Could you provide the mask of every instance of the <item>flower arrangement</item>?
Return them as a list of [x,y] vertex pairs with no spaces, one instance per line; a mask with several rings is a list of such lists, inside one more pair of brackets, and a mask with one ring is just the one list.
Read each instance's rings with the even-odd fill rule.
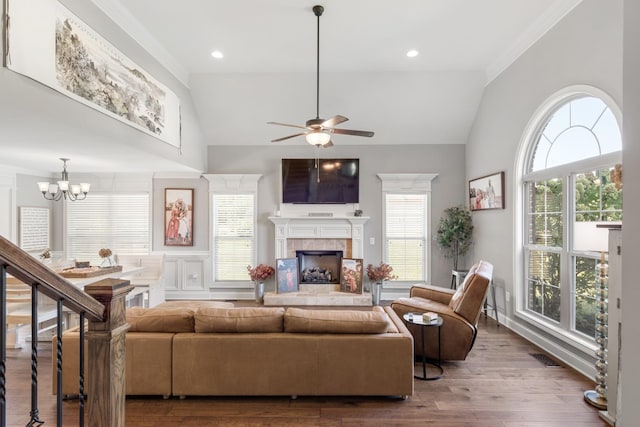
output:
[[251,280],[256,282],[266,280],[273,275],[275,271],[273,267],[265,264],[260,264],[253,268],[249,264],[247,267],[248,273],[250,276]]
[[368,278],[372,281],[376,282],[380,282],[386,280],[393,280],[398,278],[398,276],[393,274],[393,269],[390,265],[381,262],[379,266],[375,267],[371,264],[368,265],[366,270]]

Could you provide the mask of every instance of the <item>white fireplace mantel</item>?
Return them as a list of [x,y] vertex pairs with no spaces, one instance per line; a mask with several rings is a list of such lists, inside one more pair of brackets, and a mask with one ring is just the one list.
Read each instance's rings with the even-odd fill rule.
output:
[[364,224],[371,218],[362,216],[358,217],[354,216],[324,216],[320,217],[312,216],[272,216],[268,218],[275,224],[275,250],[276,258],[287,258],[287,239],[351,239],[353,258],[364,258]]

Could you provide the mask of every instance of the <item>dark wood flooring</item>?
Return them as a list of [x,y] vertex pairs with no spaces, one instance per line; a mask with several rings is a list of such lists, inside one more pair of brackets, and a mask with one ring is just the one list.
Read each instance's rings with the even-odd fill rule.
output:
[[[548,367],[530,354],[545,353],[502,326],[497,327],[495,321],[481,316],[478,340],[466,361],[444,363],[445,376],[437,381],[415,381],[415,394],[406,400],[388,398],[326,397],[303,397],[293,400],[288,397],[238,398],[221,397],[176,399],[148,398],[128,398],[126,405],[126,427],[187,426],[402,426],[425,425],[444,427],[474,426],[483,427],[599,427],[608,425],[599,418],[597,410],[583,401],[583,390],[594,388],[593,382],[568,367]],[[25,426],[30,418],[30,352],[26,350],[7,350],[7,426]],[[42,342],[39,346],[39,413],[46,426],[55,426],[55,397],[51,393],[51,345]],[[64,426],[77,425],[78,401],[63,402]]]

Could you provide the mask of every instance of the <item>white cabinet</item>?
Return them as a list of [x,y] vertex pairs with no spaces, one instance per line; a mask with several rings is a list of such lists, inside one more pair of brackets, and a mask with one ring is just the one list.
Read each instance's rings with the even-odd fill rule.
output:
[[208,284],[211,283],[210,274],[211,270],[210,265],[210,256],[208,253],[196,254],[191,253],[183,255],[166,254],[165,258],[164,275],[166,300],[179,299],[207,299],[210,297]]

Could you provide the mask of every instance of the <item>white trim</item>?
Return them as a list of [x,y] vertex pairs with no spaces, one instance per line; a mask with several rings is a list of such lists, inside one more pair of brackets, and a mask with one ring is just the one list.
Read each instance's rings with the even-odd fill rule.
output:
[[[525,178],[524,169],[535,148],[534,140],[551,115],[560,105],[580,96],[591,96],[600,98],[613,112],[621,130],[622,113],[614,99],[604,91],[596,87],[585,85],[574,85],[562,89],[549,96],[535,111],[523,131],[515,159],[513,179],[514,214],[513,249],[514,256],[513,269],[514,310],[515,316],[544,330],[545,333],[558,339],[583,352],[588,352],[594,348],[585,341],[571,335],[569,331],[558,332],[548,323],[543,322],[526,312],[524,304],[523,274],[525,266],[524,245],[526,233],[524,225],[524,215],[527,209],[523,188]],[[533,330],[520,323],[507,318],[507,325],[516,332],[525,337],[586,375],[591,376],[596,373],[592,362],[579,357],[567,349],[560,346],[539,332]],[[596,159],[602,162],[621,160],[621,153],[612,153],[597,158],[585,159],[577,162],[527,174],[527,180],[540,177],[550,172],[562,171],[564,175],[570,175],[569,171],[592,167]]]
[[424,192],[431,192],[431,181],[436,178],[439,174],[431,173],[399,173],[395,174],[387,173],[378,173],[377,176],[382,180],[382,192],[389,192],[391,191],[396,192],[406,191],[413,192],[419,191]]
[[258,186],[258,182],[262,176],[261,174],[202,174],[201,176],[209,181],[209,193],[250,192],[255,193],[257,196]]
[[485,86],[489,84],[516,61],[519,57],[529,49],[569,13],[583,1],[581,0],[560,0],[546,10],[544,14],[537,19],[504,51],[490,64],[486,67],[485,72],[486,81]]
[[593,378],[596,372],[593,360],[583,358],[566,348],[560,346],[537,331],[528,327],[522,323],[516,322],[509,318],[505,318],[503,324],[515,333],[521,336],[530,342],[536,345],[568,365],[586,377]]
[[91,0],[95,5],[117,25],[175,77],[187,88],[189,88],[189,73],[145,28],[121,3],[119,0]]

